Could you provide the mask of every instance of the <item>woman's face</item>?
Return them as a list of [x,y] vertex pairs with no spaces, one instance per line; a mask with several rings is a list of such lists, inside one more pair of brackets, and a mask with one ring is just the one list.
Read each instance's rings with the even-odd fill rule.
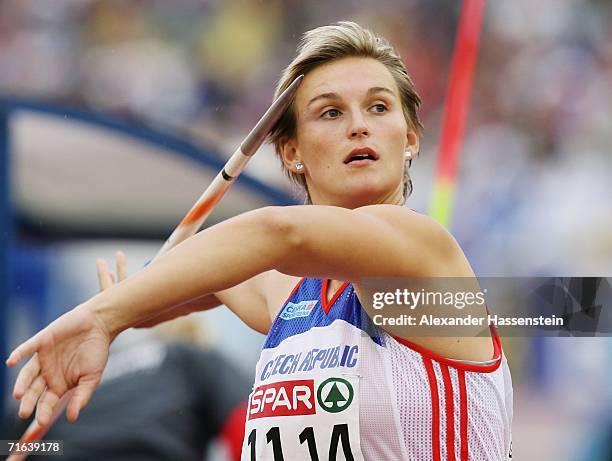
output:
[[[408,147],[415,155],[418,150],[418,137],[408,126],[403,113],[399,91],[391,74],[383,64],[372,58],[346,58],[321,65],[307,74],[296,95],[297,135],[282,146],[284,164],[294,172],[304,174],[312,202],[316,204],[333,205],[351,208],[378,203],[402,203],[404,170],[406,161],[404,152]],[[294,165],[298,162],[304,163],[304,169],[298,170]]]

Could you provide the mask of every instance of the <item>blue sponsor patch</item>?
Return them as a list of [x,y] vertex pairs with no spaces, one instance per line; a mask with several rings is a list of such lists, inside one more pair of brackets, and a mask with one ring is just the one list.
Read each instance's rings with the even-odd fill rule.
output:
[[298,303],[293,303],[289,302],[280,314],[280,318],[284,320],[290,320],[296,318],[309,316],[312,311],[316,305],[318,301],[316,300],[309,300],[307,301],[302,301]]

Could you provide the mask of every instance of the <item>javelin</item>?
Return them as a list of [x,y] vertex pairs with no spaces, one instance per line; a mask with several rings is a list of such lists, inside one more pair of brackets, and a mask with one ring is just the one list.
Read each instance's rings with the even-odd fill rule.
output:
[[244,140],[212,182],[165,242],[155,257],[154,260],[187,238],[195,234],[231,185],[234,180],[242,171],[250,159],[261,145],[270,131],[290,105],[297,90],[304,76],[300,74],[291,84],[272,104],[256,125]]
[[437,169],[433,197],[429,212],[432,217],[446,227],[450,225],[452,206],[457,173],[457,166],[465,129],[465,124],[479,44],[480,32],[485,0],[464,0],[457,33],[449,84],[447,92],[443,123],[439,147]]
[[[291,84],[272,104],[228,160],[224,166],[168,238],[152,261],[154,261],[169,250],[196,233],[235,180],[243,170],[248,162],[264,141],[270,131],[289,107],[304,76],[300,74]],[[20,442],[31,442],[39,440],[44,436],[64,410],[72,394],[72,390],[66,392],[58,403],[47,426],[40,426],[35,418],[21,437]],[[6,461],[22,461],[29,455],[19,453],[10,456]]]

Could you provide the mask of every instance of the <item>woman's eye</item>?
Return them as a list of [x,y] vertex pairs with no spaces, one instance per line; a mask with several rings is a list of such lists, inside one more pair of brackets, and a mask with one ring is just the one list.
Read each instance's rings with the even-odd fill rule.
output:
[[326,111],[321,115],[325,118],[337,118],[341,113],[339,110],[335,109],[330,109]]
[[382,113],[386,111],[387,111],[387,107],[383,104],[376,104],[372,106],[371,110],[375,111],[374,112]]

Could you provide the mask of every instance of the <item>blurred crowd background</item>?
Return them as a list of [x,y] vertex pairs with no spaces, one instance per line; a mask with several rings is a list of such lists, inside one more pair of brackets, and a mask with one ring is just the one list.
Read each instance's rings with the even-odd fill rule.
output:
[[[398,49],[424,102],[420,113],[425,129],[420,156],[413,163],[411,174],[415,188],[407,205],[426,213],[431,195],[444,104],[461,1],[446,0],[310,1],[131,0],[5,0],[0,3],[0,97],[27,99],[77,108],[152,127],[215,147],[221,158],[232,152],[269,104],[280,73],[293,57],[300,35],[308,29],[340,20],[354,20],[384,35]],[[612,260],[612,2],[604,0],[487,1],[451,228],[479,275],[520,276],[547,275],[575,276],[612,275]],[[507,341],[515,382],[515,458],[520,459],[612,459],[612,428],[608,413],[612,406],[610,359],[612,344],[608,338],[515,339]],[[267,160],[248,168],[249,174],[285,191],[291,190],[267,146]],[[218,313],[205,314],[204,323],[218,321],[217,346],[223,350],[225,336],[236,333],[251,335]],[[156,244],[145,243],[133,250],[138,254],[154,250]],[[255,355],[241,358],[245,371],[254,365]],[[80,262],[94,266],[80,252]],[[117,246],[113,241],[98,245]]]
[[[421,114],[426,130],[421,156],[415,164],[413,208],[427,207],[460,2],[446,0],[357,2],[247,1],[228,2],[200,0],[152,1],[33,0],[0,2],[0,94],[42,99],[172,128],[217,143],[222,151],[231,152],[269,103],[279,74],[291,59],[302,31],[345,18],[366,24],[388,38],[398,49],[423,98]],[[612,74],[612,3],[602,0],[522,0],[487,4],[466,140],[461,161],[454,230],[481,273],[530,273],[554,269],[567,275],[610,272],[612,250],[609,176],[612,108],[610,85]]]

